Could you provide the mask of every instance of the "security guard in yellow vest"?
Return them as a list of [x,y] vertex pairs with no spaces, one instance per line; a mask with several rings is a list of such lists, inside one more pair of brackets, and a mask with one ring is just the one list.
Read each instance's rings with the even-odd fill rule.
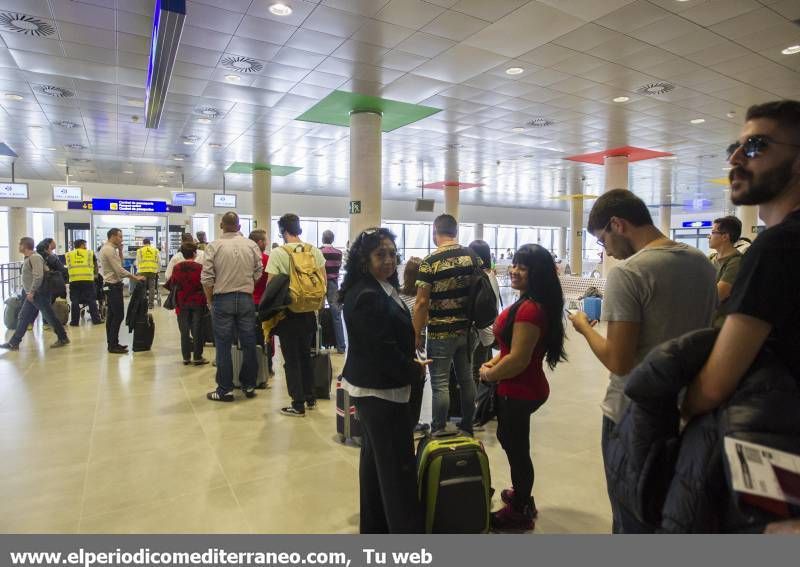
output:
[[151,245],[151,239],[146,238],[142,240],[144,245],[137,250],[136,265],[138,274],[146,278],[147,285],[148,307],[152,309],[154,304],[154,300],[157,296],[157,291],[158,273],[160,269],[160,254],[159,250]]
[[98,309],[95,284],[96,260],[93,252],[86,249],[86,240],[78,239],[73,243],[74,249],[66,254],[66,266],[68,270],[70,283],[69,287],[71,304],[71,326],[79,326],[80,310],[80,304],[88,306],[93,324],[99,324],[103,322]]

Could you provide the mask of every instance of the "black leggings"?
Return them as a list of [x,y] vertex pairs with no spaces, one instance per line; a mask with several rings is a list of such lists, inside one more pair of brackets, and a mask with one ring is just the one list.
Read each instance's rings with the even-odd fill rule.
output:
[[506,452],[510,467],[514,498],[512,504],[515,509],[520,510],[530,503],[534,481],[534,469],[530,453],[530,416],[547,400],[527,400],[513,399],[503,396],[498,396],[496,401],[498,425],[497,430],[497,437],[501,445]]

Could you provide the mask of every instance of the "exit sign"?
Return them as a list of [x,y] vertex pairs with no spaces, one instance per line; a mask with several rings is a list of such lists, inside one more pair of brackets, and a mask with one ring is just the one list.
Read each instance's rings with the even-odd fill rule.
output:
[[356,214],[361,214],[362,210],[361,201],[350,201],[349,204],[349,214],[353,215]]

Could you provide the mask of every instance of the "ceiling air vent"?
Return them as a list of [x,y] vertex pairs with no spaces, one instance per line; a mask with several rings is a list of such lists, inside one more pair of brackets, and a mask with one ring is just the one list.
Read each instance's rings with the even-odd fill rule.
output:
[[543,118],[537,118],[526,123],[526,125],[532,127],[536,128],[540,128],[552,126],[555,124],[553,121]]
[[636,89],[636,93],[644,95],[659,95],[667,93],[675,89],[674,85],[664,82],[655,82],[646,84]]
[[228,69],[244,73],[257,73],[263,69],[263,64],[255,59],[241,56],[226,56],[221,59],[222,66]]
[[67,129],[73,129],[79,126],[75,123],[67,120],[62,120],[54,123],[57,126]]
[[74,92],[62,87],[51,85],[37,85],[33,87],[35,91],[44,95],[53,97],[58,98],[69,98],[74,97]]
[[87,147],[81,144],[73,143],[75,144],[70,144],[63,146],[66,148],[65,149],[69,150],[82,151],[87,149]]
[[50,36],[55,34],[55,27],[49,23],[45,21],[26,14],[11,12],[2,12],[0,15],[0,27],[7,31],[19,33],[30,36],[45,37]]
[[209,118],[215,118],[219,117],[221,113],[220,110],[214,107],[206,106],[200,106],[195,108],[195,113],[202,116]]

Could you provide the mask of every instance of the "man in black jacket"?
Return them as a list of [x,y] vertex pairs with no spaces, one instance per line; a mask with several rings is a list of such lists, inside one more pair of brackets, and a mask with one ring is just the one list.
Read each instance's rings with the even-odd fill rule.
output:
[[712,411],[728,399],[763,347],[768,346],[786,366],[800,376],[800,328],[797,323],[800,313],[800,190],[800,101],[783,100],[750,107],[739,139],[729,147],[731,198],[734,205],[759,205],[759,217],[766,223],[767,229],[755,240],[742,261],[739,274],[726,305],[727,316],[710,355],[703,368],[688,390],[682,410],[685,419]]

